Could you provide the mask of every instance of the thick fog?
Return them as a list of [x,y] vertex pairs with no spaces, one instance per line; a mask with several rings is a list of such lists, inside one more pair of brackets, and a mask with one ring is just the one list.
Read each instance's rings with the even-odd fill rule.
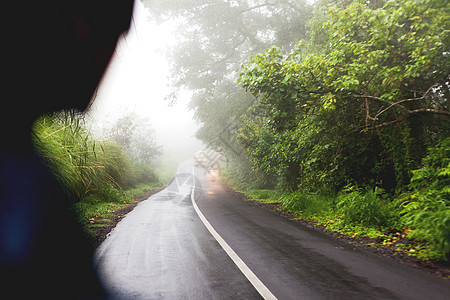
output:
[[171,92],[168,85],[169,67],[166,56],[167,51],[175,42],[172,32],[176,26],[171,22],[158,26],[150,21],[147,11],[140,1],[136,1],[133,19],[129,32],[119,41],[116,52],[100,85],[90,110],[89,114],[94,130],[101,134],[109,129],[118,119],[127,115],[134,114],[143,119],[148,121],[153,129],[154,138],[157,144],[162,146],[163,154],[160,159],[160,167],[173,170],[177,163],[192,156],[193,153],[203,148],[202,143],[193,137],[198,126],[193,119],[193,112],[187,109],[187,105],[190,100],[191,94],[187,91],[180,91],[177,95],[176,102],[171,105],[165,97]]

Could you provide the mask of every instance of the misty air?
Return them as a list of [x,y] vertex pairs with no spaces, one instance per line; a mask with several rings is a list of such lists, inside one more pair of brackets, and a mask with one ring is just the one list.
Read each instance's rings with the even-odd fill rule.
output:
[[450,121],[449,100],[450,94],[450,7],[445,0],[117,0],[73,0],[37,2],[28,0],[5,5],[4,46],[5,99],[2,122],[0,230],[0,259],[6,293],[20,299],[41,296],[53,298],[134,299],[448,299],[450,295]]

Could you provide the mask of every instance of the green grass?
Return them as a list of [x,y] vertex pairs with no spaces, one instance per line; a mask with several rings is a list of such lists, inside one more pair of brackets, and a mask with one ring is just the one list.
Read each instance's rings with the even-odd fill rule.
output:
[[306,219],[317,219],[317,220],[329,218],[329,216],[333,215],[333,212],[330,210],[334,202],[334,198],[324,194],[317,193],[317,194],[306,193],[299,191],[291,193],[285,193],[280,196],[279,200],[282,204],[283,208],[290,212],[299,216]]
[[40,117],[33,125],[33,140],[36,151],[43,158],[66,192],[73,200],[82,199],[94,190],[109,185],[119,188],[132,184],[126,180],[133,177],[134,170],[130,161],[121,148],[113,143],[94,139],[85,125],[83,115],[72,111],[57,113]]
[[[281,203],[283,209],[295,215],[300,219],[312,220],[327,227],[327,229],[345,234],[352,237],[365,236],[380,240],[382,245],[393,245],[396,251],[402,251],[423,260],[437,260],[446,261],[446,245],[440,237],[448,231],[448,226],[444,228],[441,224],[446,224],[450,218],[447,217],[448,209],[434,210],[429,209],[420,215],[428,222],[427,227],[418,221],[406,223],[404,219],[410,217],[405,212],[405,205],[399,204],[399,199],[391,199],[379,189],[361,189],[354,187],[349,187],[336,194],[324,191],[315,193],[309,193],[301,191],[286,193],[268,189],[257,189],[232,178],[229,173],[224,172],[225,176],[222,177],[233,189],[246,195],[249,200],[267,203]],[[395,245],[397,240],[405,237],[412,238],[411,243],[407,245]],[[423,238],[425,229],[429,231],[427,239]],[[386,231],[395,231],[395,234],[385,234]],[[418,239],[413,238],[418,234],[423,235]],[[430,221],[426,218],[431,215],[434,219]],[[443,216],[436,221],[438,213]],[[416,226],[417,230],[411,229],[412,225]],[[434,199],[440,199],[437,195]]]
[[340,232],[352,236],[367,236],[373,238],[383,236],[383,231],[390,226],[397,225],[395,221],[399,212],[394,203],[382,198],[372,190],[360,190],[355,188],[342,191],[336,195],[327,192],[309,193],[299,191],[282,194],[279,199],[284,209],[298,216],[299,218],[313,220],[331,230]]
[[222,166],[220,174],[220,178],[226,182],[231,187],[236,191],[242,193],[246,195],[249,201],[256,201],[266,203],[279,203],[280,192],[276,190],[272,189],[259,189],[253,186],[251,186],[233,177],[234,176],[223,167]]
[[73,203],[73,209],[77,212],[81,225],[89,224],[89,219],[99,216],[108,217],[115,211],[127,205],[137,196],[161,186],[155,171],[147,165],[139,164],[131,161],[122,148],[112,142],[94,138],[85,124],[83,115],[73,111],[64,111],[42,116],[33,124],[33,141],[36,152],[42,157],[60,183],[62,187]]
[[248,200],[255,201],[257,201],[265,203],[279,203],[279,197],[280,193],[279,192],[275,190],[263,189],[249,189],[244,192],[248,196]]
[[[89,219],[100,216],[107,216],[131,203],[135,197],[156,189],[160,187],[160,183],[152,183],[148,184],[141,184],[134,188],[125,191],[113,190],[106,191],[102,190],[97,192],[94,192],[89,196],[74,204],[74,208],[79,217],[80,223],[85,224],[89,223]],[[109,194],[112,197],[108,197]]]
[[125,193],[126,197],[129,198],[133,199],[135,197],[143,194],[149,191],[151,191],[162,187],[163,185],[159,182],[155,182],[151,183],[142,183],[135,186],[134,188],[126,190]]

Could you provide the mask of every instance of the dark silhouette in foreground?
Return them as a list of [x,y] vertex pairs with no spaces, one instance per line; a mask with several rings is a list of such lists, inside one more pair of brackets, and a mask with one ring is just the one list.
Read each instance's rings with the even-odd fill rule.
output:
[[31,139],[31,127],[35,119],[42,114],[65,109],[85,110],[114,51],[118,37],[129,28],[133,4],[132,0],[52,0],[36,1],[26,0],[2,3],[2,69],[1,135],[0,162],[1,184],[0,221],[0,265],[2,278],[2,293],[14,298],[37,297],[68,299],[104,298],[105,294],[92,265],[91,250],[66,197],[62,192],[57,182],[33,150]]

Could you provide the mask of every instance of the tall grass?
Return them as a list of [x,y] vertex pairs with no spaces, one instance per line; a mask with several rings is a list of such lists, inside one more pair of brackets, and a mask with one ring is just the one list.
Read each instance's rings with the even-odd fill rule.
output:
[[325,217],[331,214],[331,209],[334,207],[333,202],[333,198],[329,196],[325,193],[320,193],[314,194],[308,193],[301,191],[296,191],[291,193],[283,194],[279,199],[285,209],[292,213],[293,213],[305,218],[321,217]]
[[73,111],[65,111],[60,113],[43,116],[36,121],[33,128],[33,138],[36,151],[43,157],[52,171],[56,176],[66,192],[74,198],[82,198],[95,188],[99,188],[108,183],[116,186],[120,186],[120,182],[123,175],[127,170],[125,159],[118,148],[112,145],[95,141],[85,127],[83,116]]
[[87,129],[83,115],[74,111],[64,111],[62,112],[42,116],[35,123],[33,127],[33,139],[35,148],[38,153],[46,162],[61,184],[63,188],[72,199],[80,200],[97,191],[100,193],[111,188],[119,190],[130,187],[142,181],[157,181],[153,171],[146,167],[133,164],[120,147],[111,142],[96,140]]
[[[426,177],[428,181],[418,188],[417,186],[402,199],[390,198],[379,189],[360,189],[353,187],[343,190],[336,195],[324,193],[315,194],[299,191],[284,194],[278,199],[286,210],[297,215],[302,218],[313,219],[330,225],[326,228],[347,232],[357,233],[361,235],[379,235],[375,232],[380,232],[387,228],[395,229],[400,232],[405,232],[410,240],[423,242],[415,255],[422,259],[434,259],[444,261],[448,261],[450,254],[450,189],[448,185],[448,173],[441,170],[449,166],[444,166],[438,173],[441,181],[447,181],[439,187],[436,179],[434,184],[430,184],[431,179]],[[430,172],[431,166],[426,170]]]
[[394,225],[396,217],[398,220],[398,211],[395,204],[389,200],[383,199],[381,190],[377,188],[373,189],[360,190],[355,188],[353,191],[341,191],[336,199],[337,201],[335,209],[335,213],[340,216],[341,219],[350,224],[358,224],[366,226],[384,227],[387,226]]

